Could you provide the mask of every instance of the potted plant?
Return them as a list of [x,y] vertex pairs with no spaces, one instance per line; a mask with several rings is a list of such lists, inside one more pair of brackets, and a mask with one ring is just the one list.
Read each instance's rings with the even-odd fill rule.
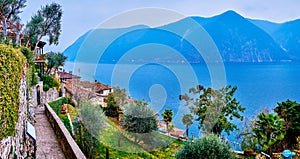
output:
[[61,108],[61,114],[66,114],[67,112],[67,104],[63,104]]

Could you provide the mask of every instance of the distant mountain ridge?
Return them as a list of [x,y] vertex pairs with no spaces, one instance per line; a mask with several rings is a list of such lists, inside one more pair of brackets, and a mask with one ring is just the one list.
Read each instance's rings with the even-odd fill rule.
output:
[[[209,34],[214,41],[219,51],[224,62],[270,62],[293,61],[300,60],[300,20],[297,20],[279,24],[261,20],[253,20],[245,18],[233,11],[228,11],[210,18],[196,17],[190,17],[202,26]],[[111,29],[95,29],[88,32],[79,38],[62,53],[67,56],[69,61],[73,61],[78,60],[84,62],[94,62],[115,63],[119,61],[121,57],[131,49],[149,43],[156,43],[171,46],[185,57],[188,62],[195,63],[203,62],[202,58],[193,47],[186,41],[181,42],[182,38],[167,33],[160,30],[160,28],[178,28],[186,27],[186,29],[192,29],[184,24],[188,18],[156,28],[150,28],[146,26],[134,26],[129,28]],[[145,47],[139,50],[146,53],[142,55],[129,57],[127,62],[137,61],[162,62],[170,62],[177,63],[182,61],[176,57],[170,57],[167,50],[160,54],[154,57],[153,52],[162,51],[154,47],[150,49]],[[95,57],[100,51],[104,52],[103,56],[99,59],[90,61],[90,57]],[[76,55],[83,48],[87,49],[83,51],[89,56]]]

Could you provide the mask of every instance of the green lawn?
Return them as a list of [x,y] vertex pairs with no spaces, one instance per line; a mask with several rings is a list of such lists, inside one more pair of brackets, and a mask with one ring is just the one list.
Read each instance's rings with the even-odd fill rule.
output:
[[[125,132],[124,130],[120,129],[118,125],[114,120],[107,118],[106,121],[106,128],[101,129],[99,137],[95,138],[96,142],[90,143],[94,146],[88,147],[84,147],[86,152],[95,151],[93,158],[105,158],[106,152],[106,148],[110,149],[109,150],[109,158],[132,159],[142,159],[147,158],[152,159],[175,158],[175,154],[184,144],[184,142],[178,140],[161,134],[157,132],[150,133],[139,136],[140,142],[136,144],[134,136],[136,134]],[[61,105],[70,102],[64,98],[62,99],[48,103],[58,115],[60,112]],[[68,112],[70,115],[72,122],[74,122],[74,118],[77,116],[77,112],[75,108],[68,104]],[[68,122],[64,122],[65,125]],[[91,157],[90,155],[86,157]],[[65,126],[69,127],[68,125]]]

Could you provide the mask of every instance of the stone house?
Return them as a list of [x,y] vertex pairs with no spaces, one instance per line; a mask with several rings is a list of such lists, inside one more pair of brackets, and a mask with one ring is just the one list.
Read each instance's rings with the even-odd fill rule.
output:
[[66,96],[72,98],[77,103],[84,99],[86,100],[90,100],[93,104],[98,105],[106,106],[106,99],[109,94],[113,92],[113,87],[110,86],[99,82],[97,81],[92,82],[88,81],[80,81],[80,77],[72,74],[71,72],[67,73],[68,72],[58,72],[58,75],[60,79],[62,86],[61,85],[62,91],[62,96]]

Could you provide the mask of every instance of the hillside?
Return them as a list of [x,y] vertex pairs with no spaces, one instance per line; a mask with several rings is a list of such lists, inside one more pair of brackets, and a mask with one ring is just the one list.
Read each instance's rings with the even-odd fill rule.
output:
[[[187,33],[192,33],[194,28],[186,25],[187,20],[193,19],[203,27],[209,34],[218,48],[224,62],[275,62],[296,60],[300,59],[300,53],[297,52],[300,48],[299,42],[300,32],[296,29],[300,22],[298,21],[289,22],[281,24],[273,23],[261,20],[253,20],[245,18],[233,11],[228,11],[224,13],[210,18],[196,17],[189,17],[161,27],[155,28],[150,28],[146,26],[135,26],[128,28],[104,29],[97,29],[91,30],[78,39],[62,53],[67,56],[69,61],[96,63],[116,63],[126,54],[126,59],[122,61],[127,63],[138,62],[162,62],[181,63],[183,56],[189,63],[198,63],[204,61],[193,45],[188,42],[184,37],[185,35],[179,36],[164,30],[169,29],[184,28]],[[174,56],[174,50],[176,54],[180,53],[180,56]]]
[[300,29],[300,20],[295,20],[280,24],[266,21],[258,20],[250,20],[251,22],[261,28],[270,35],[283,50],[294,60],[300,60],[300,32],[299,27]]

